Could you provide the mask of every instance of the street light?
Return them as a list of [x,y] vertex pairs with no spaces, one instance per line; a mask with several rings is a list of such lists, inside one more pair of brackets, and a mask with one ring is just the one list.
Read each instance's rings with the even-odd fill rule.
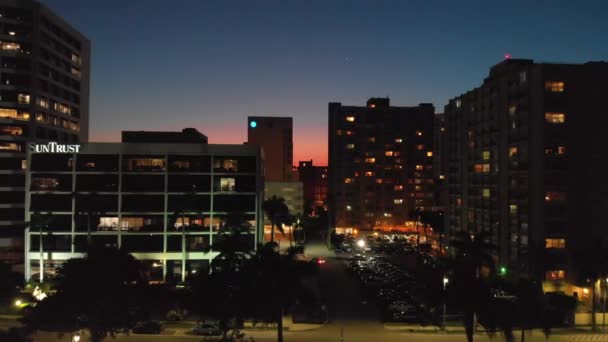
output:
[[358,240],[357,242],[357,246],[361,248],[364,248],[366,243],[365,242],[364,240]]
[[444,330],[446,327],[446,287],[449,281],[449,280],[445,275],[443,278],[443,296],[444,294],[443,303],[443,315],[442,324]]
[[77,334],[74,334],[72,338],[72,342],[79,342],[81,338],[81,337],[79,333],[75,333]]

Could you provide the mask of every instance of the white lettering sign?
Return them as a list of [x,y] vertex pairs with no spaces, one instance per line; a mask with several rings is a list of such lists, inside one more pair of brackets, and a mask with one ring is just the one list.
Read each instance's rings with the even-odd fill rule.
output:
[[59,144],[55,142],[50,142],[46,144],[39,144],[33,143],[29,145],[29,149],[31,153],[79,153],[79,151],[81,146],[77,144]]

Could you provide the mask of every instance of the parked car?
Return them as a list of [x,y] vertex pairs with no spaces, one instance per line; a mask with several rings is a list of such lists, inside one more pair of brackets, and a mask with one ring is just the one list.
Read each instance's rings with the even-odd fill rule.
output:
[[194,335],[211,336],[217,336],[222,335],[222,330],[221,330],[218,322],[214,322],[204,321],[198,323],[192,328],[192,332]]
[[162,327],[160,323],[153,321],[141,321],[136,323],[134,327],[132,328],[132,332],[135,334],[160,334]]

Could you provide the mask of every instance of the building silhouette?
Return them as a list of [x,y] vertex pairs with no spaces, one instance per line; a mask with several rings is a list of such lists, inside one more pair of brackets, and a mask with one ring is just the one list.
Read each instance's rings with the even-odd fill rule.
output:
[[430,210],[434,204],[433,153],[433,131],[434,109],[433,104],[421,104],[415,107],[392,107],[388,98],[372,98],[367,101],[366,106],[344,106],[339,103],[329,103],[329,161],[328,202],[332,224],[338,232],[354,229],[390,228],[404,226],[406,220],[410,219],[415,209]]
[[0,5],[0,120],[0,225],[0,258],[11,263],[20,263],[23,259],[24,202],[25,170],[27,166],[25,159],[28,143],[50,141],[67,144],[77,144],[89,140],[89,97],[90,43],[87,38],[43,5],[35,1],[25,0],[4,0]]
[[607,239],[608,235],[605,224],[608,220],[608,186],[605,180],[608,154],[605,133],[608,117],[602,114],[605,108],[608,73],[608,62],[593,62],[578,64],[540,63],[524,59],[507,59],[491,68],[489,75],[480,86],[450,100],[445,109],[449,227],[451,234],[460,231],[474,232],[487,231],[496,247],[495,255],[500,266],[541,277],[553,284],[561,284],[564,280],[577,281],[575,254]]
[[264,152],[265,166],[265,181],[278,182],[292,181],[293,155],[293,119],[290,117],[273,117],[249,116],[247,122],[247,129],[248,139],[246,143],[261,146]]
[[315,215],[318,208],[322,208],[327,209],[327,194],[328,172],[327,166],[315,166],[312,159],[307,161],[301,161],[298,163],[297,172],[299,179],[303,184],[304,205],[306,214]]

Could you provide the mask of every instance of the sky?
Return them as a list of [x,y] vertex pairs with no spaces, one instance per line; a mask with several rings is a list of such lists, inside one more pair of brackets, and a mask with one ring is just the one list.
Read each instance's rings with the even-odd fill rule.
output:
[[327,158],[327,102],[340,102],[345,105],[364,105],[367,98],[389,96],[393,105],[410,106],[430,101],[440,113],[449,99],[480,85],[492,65],[499,63],[508,52],[513,58],[528,58],[540,61],[580,63],[591,60],[608,60],[608,1],[536,0],[488,1],[422,0],[418,1],[346,0],[269,1],[233,0],[106,0],[102,1],[40,0],[92,41],[91,96],[91,141],[119,141],[121,130],[180,130],[185,127],[194,127],[208,136],[210,143],[243,143],[246,139],[247,115],[294,117],[294,161],[313,159],[316,165],[325,165]]

